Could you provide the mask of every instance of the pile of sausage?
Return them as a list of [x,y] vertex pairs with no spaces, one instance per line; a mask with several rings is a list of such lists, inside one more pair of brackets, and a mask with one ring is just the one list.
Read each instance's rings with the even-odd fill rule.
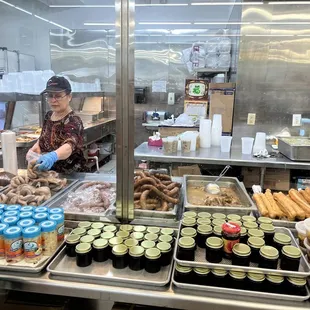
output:
[[266,190],[265,194],[254,194],[253,197],[260,212],[262,216],[266,216],[275,219],[286,219],[290,221],[299,220],[303,220],[306,218],[310,217],[310,188],[306,188],[308,189],[298,191],[295,189],[291,189],[288,195],[286,195],[281,192],[273,193],[273,195],[269,189]]
[[166,174],[157,173],[153,174],[147,171],[139,171],[135,173],[134,188],[134,205],[135,209],[151,210],[162,211],[169,211],[174,205],[179,203],[179,196],[181,184],[172,181],[170,176]]
[[59,191],[66,186],[68,180],[59,178],[57,173],[53,171],[41,172],[37,170],[37,166],[34,164],[30,164],[28,167],[26,176],[16,176],[12,178],[9,186],[0,196],[0,203],[11,204],[16,204],[34,206],[39,206],[45,201],[51,198],[52,194]]

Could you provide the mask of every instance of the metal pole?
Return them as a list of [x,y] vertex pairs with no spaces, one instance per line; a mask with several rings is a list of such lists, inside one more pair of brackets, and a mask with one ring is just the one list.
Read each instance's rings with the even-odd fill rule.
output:
[[266,171],[266,167],[261,167],[260,170],[260,185],[262,189],[263,191],[264,189],[264,182]]
[[117,148],[116,152],[117,160],[117,188],[116,215],[125,222],[133,218],[133,185],[134,163],[134,72],[134,0],[115,0],[116,16],[116,117]]

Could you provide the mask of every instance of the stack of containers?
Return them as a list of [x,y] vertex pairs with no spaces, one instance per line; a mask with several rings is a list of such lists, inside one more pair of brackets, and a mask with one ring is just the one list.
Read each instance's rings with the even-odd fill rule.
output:
[[214,114],[213,117],[212,127],[211,136],[211,142],[212,146],[219,146],[221,145],[222,127],[222,115],[220,114]]
[[34,208],[31,206],[9,205],[0,205],[0,214],[1,218],[0,231],[0,259],[6,259],[6,262],[11,263],[16,263],[22,261],[24,258],[25,263],[37,264],[43,256],[49,256],[53,254],[58,247],[58,243],[64,240],[64,221],[63,208],[48,209],[47,207],[40,207]]

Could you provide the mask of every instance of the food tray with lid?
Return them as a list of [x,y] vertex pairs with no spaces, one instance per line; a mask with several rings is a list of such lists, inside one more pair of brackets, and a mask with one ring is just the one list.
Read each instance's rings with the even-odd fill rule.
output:
[[251,212],[257,210],[255,205],[249,196],[243,184],[237,178],[229,177],[223,177],[216,183],[221,187],[223,187],[232,189],[239,199],[241,204],[237,206],[226,206],[220,205],[216,206],[198,205],[193,204],[189,202],[188,191],[188,187],[190,186],[205,187],[209,182],[214,182],[217,177],[215,176],[199,176],[185,175],[183,183],[184,191],[184,205],[186,210],[206,211],[211,213],[220,212],[226,214],[232,213],[240,215],[250,215]]
[[[246,272],[253,271],[259,271],[265,274],[278,274],[283,276],[302,277],[308,277],[310,274],[310,267],[304,255],[301,256],[300,263],[298,271],[294,271],[282,270],[279,268],[280,260],[279,260],[277,269],[271,269],[259,268],[257,263],[251,262],[249,267],[242,266],[236,265],[232,265],[232,261],[229,259],[223,258],[220,263],[211,263],[205,260],[205,250],[197,246],[195,253],[195,260],[193,261],[181,260],[177,258],[177,247],[176,245],[174,255],[174,259],[177,263],[181,265],[195,267],[218,268],[222,268],[226,270],[236,269],[237,268]],[[283,233],[291,237],[291,245],[299,248],[298,244],[296,240],[290,230],[286,228],[275,227],[275,233]],[[177,245],[181,234],[179,232],[176,242]]]
[[204,292],[210,292],[222,294],[222,295],[229,294],[237,296],[255,297],[260,298],[267,298],[276,300],[299,301],[301,302],[309,299],[310,295],[308,287],[306,287],[307,293],[305,296],[290,295],[284,294],[269,293],[267,292],[253,291],[237,289],[221,287],[209,286],[200,285],[196,284],[190,284],[186,283],[176,282],[174,278],[175,268],[174,268],[172,276],[172,283],[177,287],[182,289],[191,290],[197,292],[197,291]]
[[[87,281],[91,283],[103,282],[114,283],[122,283],[134,285],[144,285],[160,287],[167,285],[170,281],[174,262],[172,257],[170,265],[161,268],[160,272],[156,273],[149,273],[144,270],[138,271],[133,271],[127,267],[124,269],[117,269],[113,268],[111,258],[104,262],[96,262],[93,260],[90,266],[81,268],[76,265],[76,257],[68,257],[65,253],[65,248],[63,248],[46,269],[55,277],[59,277],[63,280],[71,281],[73,277],[82,281]],[[171,251],[175,251],[173,247]],[[173,246],[175,248],[175,242]]]
[[279,138],[279,143],[278,148],[280,153],[281,153],[290,159],[296,161],[310,161],[310,139],[306,137],[288,137],[286,138]]
[[[34,273],[38,273],[40,272],[47,267],[47,266],[64,245],[65,241],[64,240],[58,243],[58,247],[52,256],[43,256],[41,260],[38,263],[34,264],[31,263],[27,263],[23,260],[17,263],[11,264],[6,263],[6,259],[0,259],[0,270],[2,271],[17,272]],[[69,235],[72,230],[73,229],[65,228],[65,236]]]
[[[43,204],[49,208],[62,207],[63,204],[67,199],[70,193],[72,193],[78,189],[81,186],[87,183],[93,182],[94,181],[98,181],[107,182],[112,184],[112,187],[116,189],[116,184],[114,179],[114,182],[113,182],[106,178],[92,178],[88,180],[78,181],[72,186],[71,186],[69,190],[64,192],[60,195],[58,196],[50,202],[47,202]],[[107,220],[107,216],[110,210],[109,209],[114,206],[115,201],[113,201],[110,206],[105,212],[99,213],[92,213],[73,211],[69,211],[65,210],[64,212],[66,221],[67,220],[75,220],[80,221],[84,220],[91,221],[96,221]]]

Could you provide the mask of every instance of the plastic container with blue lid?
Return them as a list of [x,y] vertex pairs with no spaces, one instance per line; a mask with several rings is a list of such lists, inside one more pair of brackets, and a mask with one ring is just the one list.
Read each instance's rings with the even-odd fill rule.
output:
[[6,211],[3,213],[3,217],[5,217],[18,216],[20,212],[16,210],[12,210],[10,211]]
[[53,255],[55,251],[56,251],[58,246],[57,237],[57,229],[56,231],[57,224],[56,222],[51,220],[47,220],[40,223],[41,231],[43,253],[47,256]]
[[34,213],[48,213],[48,208],[46,207],[37,207],[33,209]]
[[0,204],[0,210],[3,210],[4,211],[7,205],[5,204]]
[[6,225],[8,224],[0,223],[0,259],[3,258],[4,258],[5,254],[4,237],[4,230],[10,226]]
[[16,263],[22,260],[23,258],[23,247],[22,230],[20,227],[16,226],[12,226],[5,229],[4,232],[5,254],[6,261],[9,263]]
[[39,262],[42,256],[43,250],[42,251],[41,234],[41,228],[38,226],[29,226],[31,227],[24,228],[22,232],[24,244],[24,253],[25,261],[31,263],[35,263]]
[[21,207],[20,205],[6,205],[4,209],[7,211],[19,211]]
[[34,208],[31,206],[24,206],[20,208],[20,212],[32,212]]
[[23,211],[25,212],[21,212],[20,211],[19,216],[20,219],[33,218],[33,212],[29,211]]
[[15,216],[10,216],[12,217],[6,217],[2,218],[2,223],[8,224],[10,226],[15,226],[19,220],[19,217]]
[[40,223],[47,220],[48,218],[48,214],[46,213],[37,213],[33,214],[33,216],[34,220],[35,218],[36,223]]
[[33,226],[34,224],[35,226],[35,220],[30,218],[26,218],[28,219],[23,219],[18,222],[17,225],[18,226],[22,228],[22,229]]
[[64,209],[62,208],[51,208],[50,210],[49,208],[49,213],[52,214],[64,214]]
[[0,215],[3,214],[4,210],[2,209],[0,209]]
[[64,240],[64,215],[62,214],[50,214],[49,216],[49,220],[52,220],[56,222],[57,224],[56,231],[57,229],[57,238],[58,242]]

